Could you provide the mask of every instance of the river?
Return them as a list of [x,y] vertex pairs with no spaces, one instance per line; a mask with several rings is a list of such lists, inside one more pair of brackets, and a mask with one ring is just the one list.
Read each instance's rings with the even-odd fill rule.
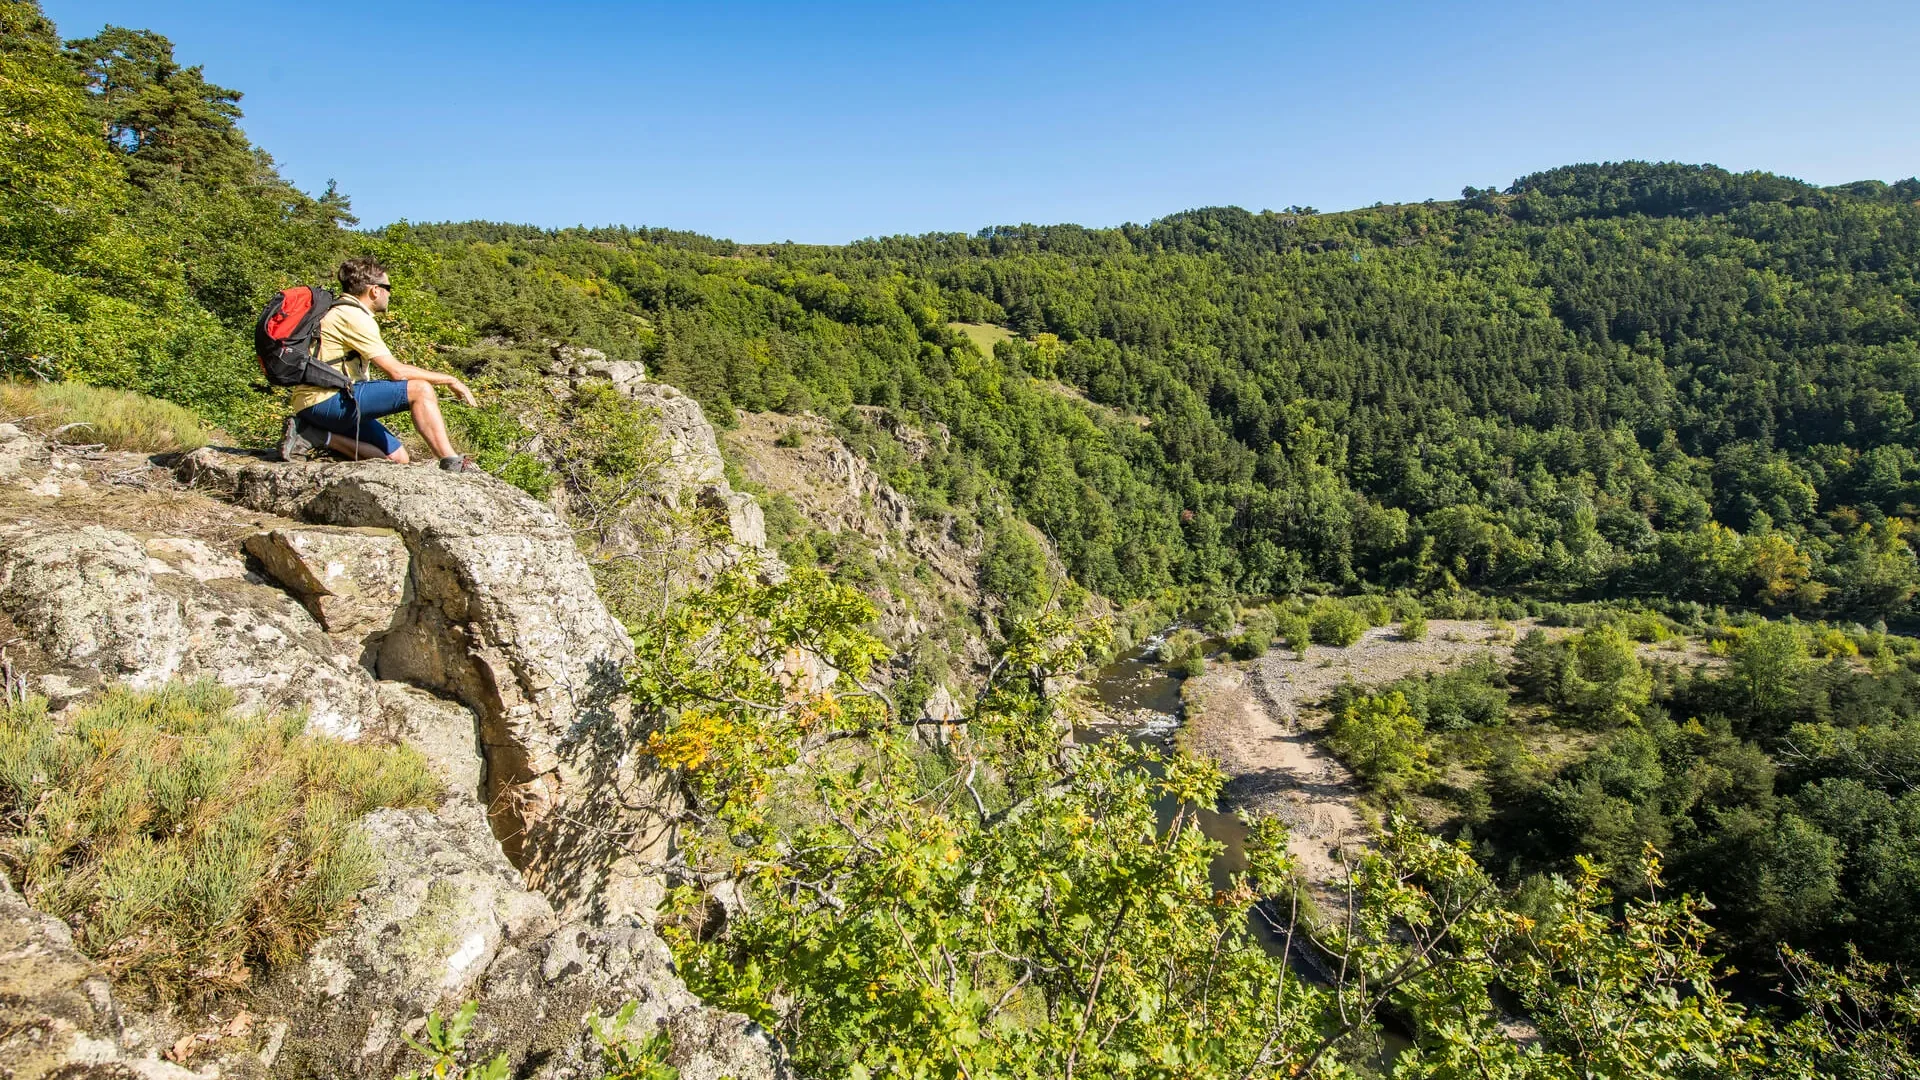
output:
[[[1078,741],[1092,742],[1123,735],[1133,743],[1171,749],[1184,717],[1181,680],[1157,660],[1157,650],[1165,632],[1147,639],[1134,653],[1101,668],[1084,683],[1114,722],[1079,728],[1075,734]],[[1231,877],[1246,870],[1245,844],[1248,829],[1237,813],[1223,813],[1212,807],[1195,807],[1195,816],[1203,834],[1224,846],[1210,864],[1210,880],[1217,891],[1228,887]],[[1383,1074],[1390,1071],[1397,1057],[1412,1045],[1407,1033],[1389,1017],[1380,1017],[1385,1024],[1379,1056],[1372,1063]],[[1248,911],[1249,930],[1270,955],[1285,956],[1288,942],[1257,909]],[[1325,981],[1325,967],[1304,952],[1311,947],[1295,941],[1291,965],[1311,979]],[[1162,827],[1170,825],[1179,805],[1169,797],[1157,807]]]
[[[1121,734],[1134,743],[1170,748],[1179,730],[1183,712],[1180,680],[1155,658],[1163,634],[1148,638],[1133,655],[1109,663],[1085,683],[1115,723],[1080,728],[1075,737],[1082,742],[1094,742]],[[1226,889],[1232,876],[1246,869],[1245,844],[1248,830],[1236,813],[1222,813],[1211,807],[1195,807],[1201,832],[1226,848],[1211,863],[1210,876],[1215,889]],[[1254,918],[1255,932],[1272,948],[1281,948],[1281,942],[1271,936],[1264,919]],[[1160,809],[1163,826],[1170,823],[1178,806],[1168,799]]]

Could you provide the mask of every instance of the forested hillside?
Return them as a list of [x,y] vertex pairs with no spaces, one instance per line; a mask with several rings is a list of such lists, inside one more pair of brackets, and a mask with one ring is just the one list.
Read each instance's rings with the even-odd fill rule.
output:
[[[1920,387],[1914,295],[1920,255],[1920,183],[1829,189],[1703,167],[1630,163],[1555,170],[1458,203],[1387,207],[1334,215],[1201,210],[1125,229],[997,228],[972,237],[891,238],[830,249],[734,248],[664,234],[443,225],[404,232],[444,256],[443,296],[484,332],[578,337],[628,352],[721,410],[885,404],[952,428],[955,453],[905,483],[922,498],[966,506],[979,481],[998,482],[1057,543],[1083,582],[1124,599],[1170,584],[1215,584],[1247,592],[1287,591],[1308,582],[1515,589],[1555,596],[1636,594],[1885,618],[1908,613],[1919,581],[1906,532],[1920,489],[1910,398]],[[1002,323],[1019,334],[983,361],[948,322]]]

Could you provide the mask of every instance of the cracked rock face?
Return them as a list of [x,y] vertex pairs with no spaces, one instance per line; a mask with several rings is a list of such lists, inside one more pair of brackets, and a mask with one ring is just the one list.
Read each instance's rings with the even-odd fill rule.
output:
[[280,1050],[274,1074],[289,1077],[388,1077],[422,1064],[400,1036],[431,1009],[446,1014],[470,999],[478,1004],[478,1018],[468,1044],[476,1061],[504,1052],[518,1076],[552,1078],[593,1076],[599,1053],[583,1021],[588,1014],[612,1015],[628,1000],[639,1002],[630,1031],[639,1038],[664,1025],[673,1039],[671,1059],[685,1080],[762,1080],[783,1075],[771,1043],[742,1017],[705,1008],[679,981],[663,941],[641,924],[562,923],[545,899],[524,889],[488,833],[475,803],[455,798],[438,811],[376,811],[363,824],[384,865],[346,928],[320,944],[304,967],[267,992],[307,1021],[292,1028]]
[[329,633],[358,638],[387,631],[403,603],[409,568],[408,550],[392,530],[325,527],[271,529],[246,538],[243,547],[279,582],[296,595]]
[[484,761],[478,737],[478,721],[473,712],[461,705],[404,683],[381,681],[375,686],[387,735],[419,750],[448,790],[468,799],[479,800],[484,797]]
[[305,709],[314,730],[351,738],[376,710],[371,676],[334,648],[310,616],[281,591],[250,579],[236,555],[218,553],[199,541],[170,538],[141,539],[128,533],[96,526],[14,525],[0,528],[0,608],[42,648],[56,667],[38,686],[56,707],[100,686],[120,680],[141,689],[174,679],[210,678],[235,691],[243,707]]
[[496,837],[529,882],[568,907],[590,903],[609,916],[646,908],[651,896],[608,884],[634,881],[633,874],[608,874],[610,866],[629,855],[630,837],[609,835],[595,825],[613,818],[613,799],[646,797],[654,780],[635,773],[627,758],[635,735],[623,677],[632,643],[595,592],[592,574],[569,529],[549,509],[494,477],[373,463],[284,466],[237,454],[202,449],[183,460],[181,473],[249,507],[330,526],[392,530],[410,558],[407,599],[379,646],[375,665],[380,678],[407,682],[453,697],[478,714],[486,765],[486,801]]

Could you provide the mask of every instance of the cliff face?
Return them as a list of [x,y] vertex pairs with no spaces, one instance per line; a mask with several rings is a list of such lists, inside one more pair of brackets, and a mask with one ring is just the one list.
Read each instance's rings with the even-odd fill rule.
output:
[[[870,464],[846,444],[826,421],[809,415],[746,414],[737,427],[722,436],[748,481],[774,496],[784,496],[809,527],[874,563],[874,576],[861,586],[880,612],[876,632],[896,653],[893,676],[904,676],[917,648],[935,644],[951,661],[941,681],[955,690],[968,686],[992,659],[973,620],[983,604],[978,582],[979,538],[961,535],[951,519],[915,511],[912,501],[888,484]],[[900,428],[899,439],[912,454],[924,437],[911,429]],[[950,710],[951,702],[944,686],[936,695]]]
[[0,622],[14,679],[63,708],[102,684],[207,677],[233,688],[244,705],[306,709],[311,727],[346,737],[402,739],[423,750],[448,788],[439,811],[378,811],[362,822],[384,864],[346,926],[245,1003],[248,1021],[201,1043],[189,1017],[148,1016],[115,1000],[96,970],[61,940],[61,928],[0,895],[0,968],[45,973],[10,983],[0,1060],[40,1062],[13,1076],[40,1076],[73,1064],[107,1075],[200,1075],[159,1058],[161,1051],[235,1075],[390,1077],[408,1064],[402,1034],[429,1010],[480,1002],[475,1050],[508,1053],[523,1075],[565,1076],[596,1056],[580,1017],[638,1000],[637,1025],[667,1025],[683,1077],[779,1075],[774,1049],[742,1018],[704,1008],[674,976],[665,946],[646,921],[659,884],[634,868],[659,835],[609,830],[615,800],[659,797],[658,782],[631,762],[632,714],[621,674],[630,643],[599,598],[571,530],[547,508],[494,478],[382,463],[283,465],[236,452],[200,451],[179,463],[177,478],[132,455],[72,454],[0,424]]

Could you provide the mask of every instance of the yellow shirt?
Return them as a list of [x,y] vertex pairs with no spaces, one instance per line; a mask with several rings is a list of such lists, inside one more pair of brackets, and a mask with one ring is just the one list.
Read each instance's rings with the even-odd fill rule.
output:
[[[315,359],[331,366],[354,382],[370,379],[369,357],[391,355],[391,350],[385,345],[372,313],[353,296],[347,296],[323,316]],[[289,402],[291,410],[297,413],[336,396],[338,391],[328,388],[302,385],[291,388]]]

